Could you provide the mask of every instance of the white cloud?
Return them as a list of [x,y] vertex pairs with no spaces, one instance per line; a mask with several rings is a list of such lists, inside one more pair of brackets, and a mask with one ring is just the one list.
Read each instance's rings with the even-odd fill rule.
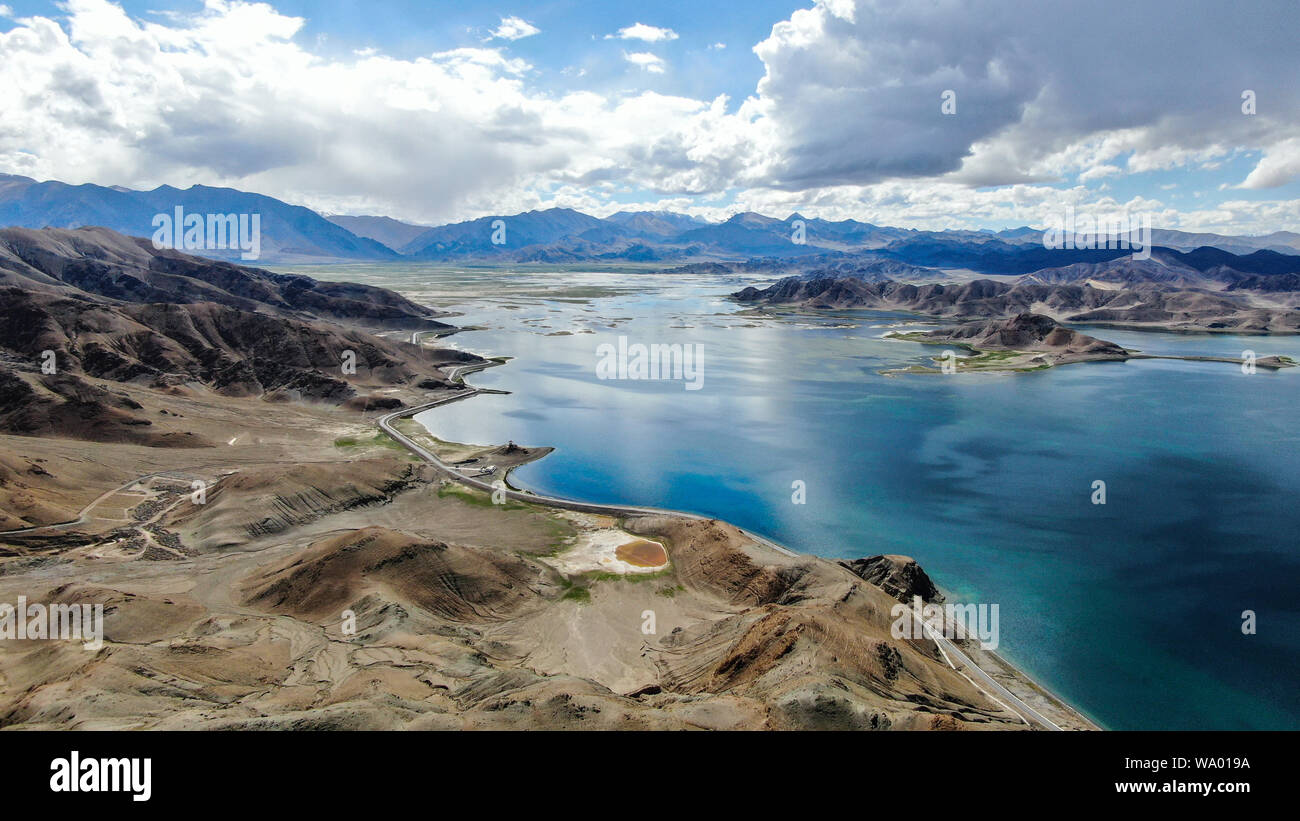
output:
[[661,74],[665,72],[665,64],[662,58],[648,52],[640,52],[630,53],[624,52],[624,58],[628,61],[651,73],[657,73]]
[[707,47],[710,49],[717,50],[721,50],[726,48],[726,44],[722,42],[716,42]]
[[500,25],[490,33],[493,38],[504,39],[513,41],[538,34],[541,30],[530,23],[517,16],[501,17]]
[[[144,23],[107,0],[67,0],[64,25],[45,17],[23,18],[0,41],[0,171],[48,179],[146,187],[200,183],[254,190],[331,212],[382,213],[418,222],[437,222],[560,204],[598,212],[632,192],[680,210],[716,217],[738,208],[919,227],[1042,224],[1044,208],[1141,206],[1157,212],[1170,228],[1265,231],[1300,224],[1300,202],[1225,201],[1214,191],[1197,211],[1181,213],[1156,199],[1111,200],[1096,184],[1128,174],[1252,163],[1241,187],[1268,190],[1300,176],[1300,87],[1290,82],[1300,60],[1280,20],[1291,4],[1264,0],[1228,14],[1208,0],[1142,4],[1108,3],[1086,26],[1067,26],[1027,5],[937,1],[881,15],[872,3],[841,0],[797,11],[754,48],[766,72],[752,95],[738,103],[645,92],[553,91],[532,87],[542,73],[495,47],[464,48],[401,60],[367,48],[345,57],[323,57],[299,37],[304,21],[261,3],[209,0],[201,11]],[[624,55],[644,71],[664,75],[668,64],[647,51]],[[1145,33],[1179,25],[1155,57]],[[1240,114],[1240,88],[1257,90],[1258,115]],[[940,114],[940,92],[957,91],[957,114]]]
[[8,5],[0,4],[0,17],[8,18],[12,17],[13,13],[12,9]]
[[1242,183],[1241,187],[1248,189],[1261,189],[1277,187],[1300,177],[1300,138],[1290,138],[1270,147],[1257,165]]
[[599,193],[610,187],[697,193],[719,190],[744,173],[748,120],[717,102],[650,93],[538,93],[529,88],[530,65],[495,48],[465,48],[404,60],[373,52],[324,59],[295,39],[304,22],[261,4],[212,2],[197,14],[170,17],[163,23],[138,21],[107,0],[69,0],[66,29],[50,18],[30,17],[0,38],[0,171],[58,180],[151,188],[165,183],[184,187],[197,183],[249,189],[335,213],[384,213],[416,221],[442,221],[544,206],[566,186]]
[[[836,0],[795,12],[754,49],[766,66],[758,97],[783,147],[772,184],[797,188],[848,182],[867,183],[899,177],[930,178],[951,174],[976,185],[1010,184],[1062,175],[1059,160],[1092,152],[1095,165],[1112,162],[1127,153],[1130,172],[1224,152],[1238,145],[1275,146],[1289,137],[1300,122],[1300,88],[1291,82],[1300,61],[1288,28],[1277,21],[1298,19],[1295,3],[1276,0],[1233,9],[1209,0],[1134,4],[1108,0],[1091,9],[1086,24],[1062,26],[1062,18],[1032,0],[965,2],[955,0],[887,7],[867,0]],[[1257,117],[1240,112],[1242,88],[1253,88],[1261,101]],[[940,94],[947,89],[956,91],[956,115],[941,115]],[[1158,58],[1148,47],[1152,31],[1166,31]],[[1290,164],[1279,161],[1277,179],[1288,177]]]
[[1081,173],[1077,176],[1080,182],[1087,182],[1121,174],[1122,170],[1118,166],[1107,164],[1096,165]]
[[605,39],[635,39],[650,43],[679,39],[678,34],[671,29],[652,26],[637,22],[631,26],[622,28],[615,34],[606,35]]

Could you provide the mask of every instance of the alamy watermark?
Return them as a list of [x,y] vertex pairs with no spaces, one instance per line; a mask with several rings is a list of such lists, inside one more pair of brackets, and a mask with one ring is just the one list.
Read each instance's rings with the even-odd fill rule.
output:
[[597,378],[603,380],[677,380],[685,382],[685,390],[700,390],[703,385],[703,346],[699,344],[629,343],[627,336],[619,336],[617,345],[604,343],[596,347],[597,364],[596,369]]
[[0,601],[0,640],[81,640],[85,650],[98,651],[103,645],[103,604],[54,604],[28,603],[25,596],[19,596],[16,605]]
[[1042,240],[1044,248],[1055,250],[1067,249],[1074,250],[1133,249],[1132,259],[1148,260],[1151,255],[1151,213],[1130,214],[1126,211],[1104,215],[1076,214],[1073,207],[1067,207],[1063,214],[1050,216]]
[[241,250],[240,258],[246,261],[257,260],[260,256],[260,213],[201,214],[197,213],[186,214],[182,206],[176,206],[172,213],[157,213],[152,220],[153,229],[152,242],[156,249],[195,250]]
[[57,757],[50,762],[51,775],[49,783],[50,790],[57,793],[74,792],[118,792],[130,794],[135,802],[149,801],[152,795],[151,782],[152,758],[110,758],[82,757],[79,751],[73,749],[67,757]]

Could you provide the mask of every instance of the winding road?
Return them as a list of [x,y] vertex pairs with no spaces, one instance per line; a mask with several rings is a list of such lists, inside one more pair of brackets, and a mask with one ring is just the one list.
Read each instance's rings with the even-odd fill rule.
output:
[[[434,466],[440,473],[461,484],[521,502],[581,512],[619,516],[640,515],[660,515],[707,521],[715,517],[649,507],[600,504],[541,495],[511,489],[462,474],[437,456],[396,429],[394,421],[434,408],[479,395],[483,390],[467,386],[456,394],[425,404],[393,412],[379,418],[377,422],[380,429],[412,453]],[[945,661],[955,671],[990,698],[1021,718],[1027,725],[1058,731],[1063,729],[1017,697],[976,664],[950,640],[921,619],[916,618],[925,635],[934,641]],[[742,530],[745,536],[764,546],[789,557],[797,557],[801,555],[765,538]],[[460,380],[464,373],[481,370],[499,363],[490,362],[453,368],[449,373],[449,380]]]
[[[397,411],[381,417],[377,422],[381,430],[407,449],[431,464],[442,474],[459,483],[490,493],[497,493],[505,498],[523,502],[587,513],[622,516],[639,515],[661,515],[705,521],[715,518],[697,514],[649,507],[592,503],[541,495],[492,484],[475,477],[465,475],[441,460],[438,456],[401,433],[393,424],[396,420],[453,402],[467,399],[483,392],[479,389],[467,388],[454,395],[422,405]],[[742,531],[746,537],[787,556],[798,558],[798,554],[758,535]],[[456,369],[457,376],[461,369]]]
[[70,528],[87,522],[91,510],[110,497],[129,488],[135,484],[174,471],[160,471],[139,476],[105,492],[81,509],[77,518],[69,521],[5,531],[0,531],[0,536],[27,535],[34,535],[46,530],[57,530]]

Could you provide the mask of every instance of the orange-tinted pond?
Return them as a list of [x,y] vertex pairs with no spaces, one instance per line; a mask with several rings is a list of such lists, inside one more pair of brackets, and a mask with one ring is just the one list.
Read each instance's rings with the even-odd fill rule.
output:
[[640,567],[658,567],[667,564],[667,555],[662,545],[654,542],[643,540],[638,540],[621,545],[616,548],[616,557],[629,564]]

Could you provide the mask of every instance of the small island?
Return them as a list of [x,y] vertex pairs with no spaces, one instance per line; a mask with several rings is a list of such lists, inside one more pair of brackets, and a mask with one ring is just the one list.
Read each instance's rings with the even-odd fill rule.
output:
[[[1021,372],[1047,369],[1058,365],[1096,361],[1126,361],[1130,359],[1180,359],[1192,361],[1214,361],[1241,364],[1241,359],[1199,356],[1158,356],[1125,349],[1115,343],[1093,337],[1062,325],[1050,317],[1026,312],[1007,319],[976,321],[930,331],[888,332],[883,338],[935,345],[949,345],[967,353],[951,357],[956,372]],[[903,373],[941,373],[945,355],[932,357],[940,367],[916,366],[881,371],[888,375]],[[1269,356],[1255,360],[1255,367],[1275,370],[1296,365],[1289,357]]]

